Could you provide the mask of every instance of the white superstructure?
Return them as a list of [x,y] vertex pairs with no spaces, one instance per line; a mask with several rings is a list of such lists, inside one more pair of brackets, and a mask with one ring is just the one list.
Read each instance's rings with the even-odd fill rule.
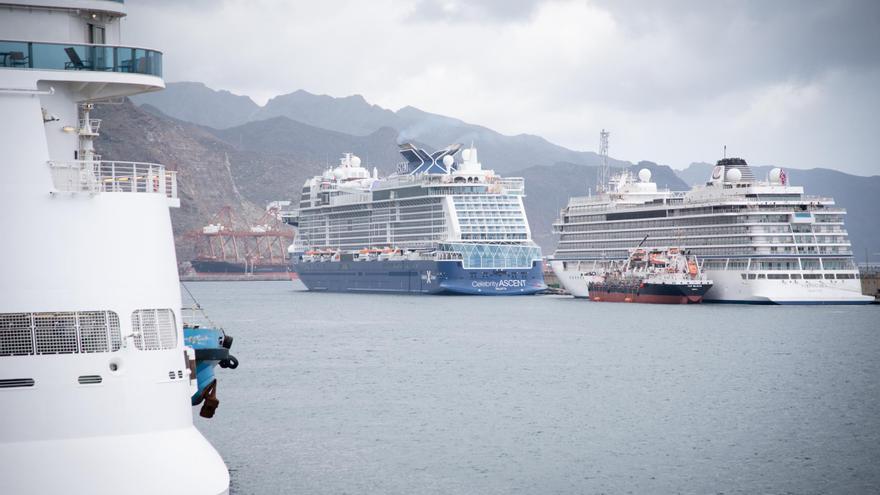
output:
[[398,164],[398,173],[379,180],[377,169],[370,172],[361,165],[360,158],[349,153],[342,158],[340,165],[306,181],[303,187],[296,219],[299,234],[290,252],[300,253],[312,250],[357,251],[369,248],[392,248],[406,252],[428,254],[433,259],[463,259],[466,267],[483,268],[530,267],[541,259],[540,249],[532,240],[523,202],[524,182],[522,178],[503,178],[492,170],[483,169],[474,146],[462,150],[462,161],[453,159],[462,146],[452,145],[431,155],[409,144],[403,144],[400,151],[409,163]]
[[175,173],[158,164],[102,161],[92,146],[102,124],[91,115],[94,104],[163,87],[160,51],[121,46],[120,20],[125,14],[123,2],[100,0],[4,1],[0,7],[0,188],[3,273],[0,298],[0,493],[14,494],[88,493],[215,494],[228,492],[229,477],[221,457],[193,426],[190,398],[194,386],[183,341],[179,289],[169,209],[178,205]]
[[802,187],[788,185],[784,170],[774,169],[764,181],[757,180],[744,160],[736,158],[719,160],[709,181],[686,192],[659,191],[647,168],[640,171],[638,181],[626,171],[615,178],[606,192],[595,196],[572,198],[553,227],[561,238],[550,265],[565,288],[577,297],[588,297],[587,285],[612,260],[624,259],[630,249],[646,237],[645,248],[677,247],[700,258],[702,271],[715,283],[705,297],[705,301],[795,304],[800,303],[867,303],[872,299],[862,295],[859,277],[844,224],[845,210],[837,206],[832,198],[807,196]]

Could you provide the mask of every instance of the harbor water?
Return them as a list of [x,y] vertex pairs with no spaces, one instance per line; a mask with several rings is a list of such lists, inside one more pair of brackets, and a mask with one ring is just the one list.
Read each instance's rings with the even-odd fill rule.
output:
[[412,296],[312,293],[295,289],[290,282],[193,282],[186,285],[215,321],[236,338],[232,350],[241,363],[237,370],[218,370],[220,406],[214,419],[195,418],[197,426],[219,450],[231,470],[233,494],[450,493],[879,493],[880,481],[880,307],[694,305],[688,306],[597,303],[557,296],[500,297]]

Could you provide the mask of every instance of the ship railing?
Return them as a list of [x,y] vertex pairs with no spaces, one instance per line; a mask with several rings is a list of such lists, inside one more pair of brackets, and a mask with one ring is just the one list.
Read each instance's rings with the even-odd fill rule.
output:
[[58,192],[82,192],[95,194],[117,192],[161,194],[171,199],[178,200],[177,173],[166,169],[163,165],[153,163],[133,162],[77,160],[64,162],[54,161],[49,162],[54,189]]
[[[745,205],[757,211],[791,211],[805,204],[809,207],[809,211],[825,212],[829,213],[838,212],[844,212],[846,208],[826,205],[834,201],[831,197],[804,196],[795,200],[776,200],[756,198],[706,198],[694,199],[684,202],[678,202],[683,196],[667,196],[667,203],[675,205],[699,206],[704,204],[708,206],[722,206],[718,203]],[[577,207],[577,213],[588,213],[594,211],[604,211],[608,209],[611,202],[607,197],[601,196],[572,197],[568,203],[568,208]],[[622,203],[618,202],[613,205],[614,210],[654,207],[659,203],[648,202],[644,203]],[[681,213],[686,216],[692,213]],[[821,204],[821,209],[815,208]],[[672,199],[677,201],[668,201]]]
[[505,194],[516,195],[524,195],[525,183],[524,178],[520,177],[509,177],[498,180],[498,184],[501,186],[502,190]]
[[144,48],[98,44],[80,44],[7,40],[0,40],[0,68],[33,69],[79,71],[119,72],[151,75],[162,77],[162,52]]
[[337,206],[344,205],[367,202],[371,201],[372,197],[372,192],[365,192],[363,193],[352,193],[339,195],[331,197],[329,202],[331,206]]

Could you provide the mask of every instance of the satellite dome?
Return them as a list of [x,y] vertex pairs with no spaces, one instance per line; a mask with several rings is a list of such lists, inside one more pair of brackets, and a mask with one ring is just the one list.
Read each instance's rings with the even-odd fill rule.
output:
[[461,151],[462,158],[463,160],[468,161],[470,158],[470,149],[465,149]]
[[650,170],[646,168],[642,168],[638,173],[638,178],[639,178],[641,182],[649,182],[651,178],[652,174]]
[[448,167],[452,166],[454,162],[454,158],[450,155],[445,155],[442,160],[444,166]]
[[738,169],[732,168],[726,171],[726,180],[729,182],[739,182],[742,177],[742,172]]
[[361,160],[358,156],[354,155],[352,155],[351,160],[351,166],[355,167],[359,167],[361,164]]
[[777,167],[771,170],[769,174],[769,179],[771,183],[775,184],[779,184],[781,181],[781,169]]

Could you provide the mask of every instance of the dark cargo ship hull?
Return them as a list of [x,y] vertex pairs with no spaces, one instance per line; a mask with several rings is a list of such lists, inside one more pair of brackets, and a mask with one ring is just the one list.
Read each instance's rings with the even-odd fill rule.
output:
[[199,273],[204,274],[215,274],[220,273],[224,274],[267,273],[283,273],[287,271],[287,267],[285,263],[268,264],[249,264],[233,262],[206,260],[193,260],[191,263],[194,270]]
[[614,302],[652,303],[663,304],[686,304],[701,303],[704,295],[711,288],[711,284],[696,283],[692,284],[666,284],[658,283],[630,284],[618,284],[597,282],[588,284],[588,296],[592,301]]

